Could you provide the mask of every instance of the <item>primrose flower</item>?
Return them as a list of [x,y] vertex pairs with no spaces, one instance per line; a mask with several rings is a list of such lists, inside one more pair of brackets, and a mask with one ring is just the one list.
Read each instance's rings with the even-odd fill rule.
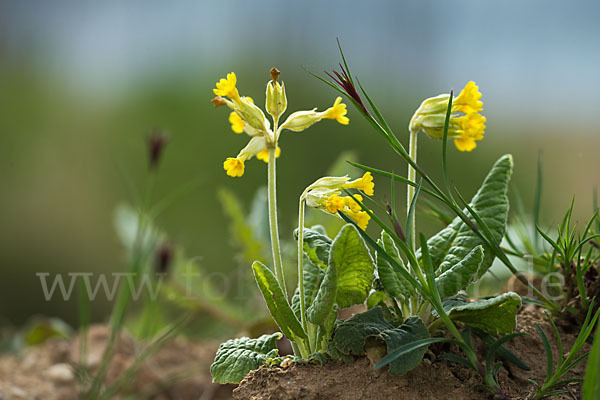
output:
[[[461,151],[472,151],[476,146],[476,141],[482,140],[484,135],[486,118],[480,114],[484,104],[480,101],[482,96],[476,83],[470,80],[457,97],[453,98],[448,130],[448,137],[454,139],[455,146]],[[443,138],[443,133],[446,113],[450,95],[444,94],[424,100],[411,119],[409,127],[411,132],[423,131],[430,137],[438,139]]]
[[284,84],[277,81],[280,72],[274,67],[271,71],[271,81],[267,82],[265,109],[272,118],[273,128],[261,109],[255,105],[251,97],[240,96],[237,87],[237,78],[234,72],[227,74],[226,78],[220,79],[213,91],[216,97],[210,101],[217,106],[225,105],[232,110],[229,116],[230,128],[237,134],[246,133],[250,138],[248,145],[241,150],[236,157],[228,157],[223,165],[228,176],[239,177],[243,176],[245,169],[245,162],[254,157],[268,163],[270,150],[275,149],[275,157],[279,157],[281,151],[278,145],[278,141],[282,130],[287,130],[299,132],[324,119],[332,119],[344,125],[349,123],[346,106],[342,101],[341,97],[336,98],[333,106],[321,112],[315,109],[311,110],[294,112],[279,126],[279,119],[287,108],[287,99]]
[[307,206],[320,209],[325,212],[336,215],[338,212],[342,212],[355,221],[361,229],[366,229],[370,218],[369,214],[365,211],[363,211],[361,206],[358,202],[362,203],[363,198],[359,193],[352,196],[341,196],[343,189],[355,189],[362,190],[366,195],[371,196],[374,194],[374,187],[373,178],[370,172],[366,172],[361,178],[351,181],[348,176],[340,177],[322,177],[306,188],[301,198]]

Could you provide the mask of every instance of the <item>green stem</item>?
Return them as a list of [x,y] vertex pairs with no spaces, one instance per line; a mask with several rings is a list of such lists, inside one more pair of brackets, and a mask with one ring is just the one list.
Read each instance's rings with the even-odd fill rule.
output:
[[298,228],[298,284],[300,300],[300,308],[301,322],[303,327],[305,331],[307,331],[305,302],[305,295],[303,277],[303,240],[304,218],[304,200],[302,195],[299,205]]
[[[417,159],[417,132],[410,130],[409,156],[414,162],[416,165]],[[411,248],[415,252],[416,235],[415,216],[414,211],[410,217],[412,221],[406,221],[411,227],[410,232],[408,232]],[[411,205],[415,194],[415,186],[409,185],[407,189],[407,218],[409,217]],[[408,173],[407,177],[409,181],[416,183],[416,171],[414,167],[409,163],[408,168]]]
[[270,234],[274,267],[274,274],[284,293],[287,295],[281,252],[280,247],[278,225],[277,214],[276,191],[276,145],[269,148],[268,179],[268,198],[269,218]]
[[[415,187],[411,185],[408,185],[407,190],[407,200],[406,209],[407,209],[406,216],[411,220],[406,222],[410,226],[410,230],[407,234],[409,239],[411,251],[415,252],[416,235],[415,216],[415,211],[411,215],[410,211],[412,202],[415,195]],[[409,157],[416,165],[417,159],[417,132],[410,129],[409,142]],[[409,162],[407,178],[410,182],[416,182],[416,170]],[[410,300],[411,310],[412,315],[417,315],[417,300],[415,296],[412,296]],[[412,273],[415,275],[417,271],[416,266]]]

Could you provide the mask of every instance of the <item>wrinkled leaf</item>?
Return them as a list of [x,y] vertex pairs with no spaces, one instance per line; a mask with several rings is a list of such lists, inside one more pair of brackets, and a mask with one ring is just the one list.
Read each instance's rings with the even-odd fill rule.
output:
[[516,293],[508,292],[493,298],[464,304],[459,304],[449,307],[447,312],[451,319],[455,321],[461,322],[468,326],[479,329],[492,334],[508,334],[514,331],[516,327],[516,314],[521,306],[521,298]]
[[[486,177],[482,185],[473,198],[470,204],[473,209],[489,227],[496,242],[500,242],[505,233],[509,204],[507,193],[508,185],[512,171],[513,163],[512,156],[506,154],[496,162]],[[472,230],[472,229],[457,216],[452,223],[428,240],[428,246],[430,250],[433,265],[437,268],[438,274],[445,272],[461,261],[470,252],[477,246],[483,245],[484,257],[474,280],[482,276],[491,265],[495,255]],[[473,220],[475,220],[465,208],[464,213]]]
[[317,343],[322,343],[323,348],[327,348],[327,344],[329,341],[335,325],[335,323],[337,320],[338,312],[338,308],[334,305],[332,312],[328,315],[328,320],[324,321],[324,323],[318,326],[317,333]]
[[[329,256],[332,240],[324,234],[322,227],[318,226],[311,228],[304,228],[303,235],[303,250],[313,264],[324,270],[327,268],[329,260]],[[294,232],[295,239],[298,239],[298,228]]]
[[388,329],[392,329],[395,327],[384,319],[382,310],[379,306],[365,312],[357,314],[345,321],[339,322],[334,331],[333,344],[341,353],[356,356],[365,354],[364,347],[366,338],[370,336],[376,336],[383,331]]
[[[384,331],[378,336],[386,342],[388,354],[392,353],[393,351],[418,340],[430,338],[428,330],[419,317],[410,317],[401,325],[394,329]],[[426,345],[405,354],[390,363],[390,371],[392,374],[401,375],[411,370],[419,364],[427,350]]]
[[307,318],[309,322],[318,325],[322,325],[327,320],[333,309],[336,302],[336,298],[338,293],[338,273],[337,269],[334,265],[330,264],[326,271],[322,282],[320,286],[315,299],[311,306],[307,310]]
[[260,262],[254,262],[252,266],[254,275],[257,283],[262,293],[268,308],[273,318],[283,332],[289,339],[294,340],[298,338],[308,338],[300,323],[290,306],[286,297],[270,269]]
[[213,382],[222,383],[239,383],[249,372],[258,368],[268,359],[273,358],[278,356],[278,351],[276,345],[276,341],[282,337],[282,333],[278,332],[270,335],[264,335],[256,339],[252,339],[245,337],[228,340],[220,345],[213,363],[209,369],[213,378]]
[[444,272],[434,280],[437,286],[442,299],[453,296],[473,282],[473,278],[476,274],[484,258],[484,254],[482,246],[477,246],[460,261]]
[[[401,274],[396,271],[394,267],[379,254],[376,254],[376,261],[379,277],[386,291],[395,298],[409,298],[414,292],[414,290],[410,284]],[[384,231],[381,232],[381,238],[378,242],[388,255],[394,259],[400,266],[404,267],[404,264],[400,255],[400,253],[391,237]]]
[[[334,332],[332,343],[336,350],[343,354],[350,355],[365,355],[365,344],[374,340],[384,342],[387,349],[387,353],[390,354],[399,349],[414,342],[429,338],[429,333],[426,327],[418,317],[410,317],[402,325],[396,326],[384,320],[382,309],[377,307],[363,313],[355,315],[346,321],[339,323]],[[402,355],[390,362],[390,372],[394,374],[402,374],[412,369],[418,365],[427,350],[427,346],[422,346]]]
[[374,266],[367,247],[357,230],[352,224],[347,224],[340,231],[332,243],[329,260],[329,267],[337,270],[337,293],[336,302],[340,308],[345,308],[357,304],[363,303],[367,297],[373,281]]

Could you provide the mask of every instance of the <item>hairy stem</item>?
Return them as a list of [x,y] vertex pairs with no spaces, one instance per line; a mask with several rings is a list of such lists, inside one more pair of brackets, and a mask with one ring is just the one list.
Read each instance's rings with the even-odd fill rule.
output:
[[298,284],[300,299],[300,311],[302,327],[307,331],[305,302],[305,297],[303,277],[303,240],[304,218],[304,208],[305,206],[303,197],[302,196],[299,204],[298,225]]
[[[410,229],[407,233],[411,250],[415,252],[416,233],[415,218],[415,211],[411,215],[410,211],[412,202],[415,195],[415,187],[411,185],[407,185],[407,202],[406,207],[407,223],[410,227]],[[409,148],[409,157],[416,165],[417,159],[417,132],[410,129]],[[412,182],[416,182],[416,170],[409,162],[408,167],[407,179]],[[410,301],[411,305],[411,313],[416,316],[417,310],[416,298],[413,296]],[[407,221],[409,217],[411,221]]]
[[278,226],[277,213],[276,190],[276,146],[269,147],[268,180],[268,198],[269,220],[270,234],[274,267],[274,273],[276,278],[284,293],[287,295],[281,252],[280,247]]
[[[409,156],[416,164],[417,160],[417,132],[410,130]],[[407,221],[411,227],[410,232],[407,232],[413,253],[415,249],[416,234],[415,219],[415,215],[414,211],[411,217],[411,221]],[[415,186],[409,185],[407,189],[407,219],[409,216],[411,206],[415,193]],[[407,179],[412,182],[416,182],[416,171],[410,163],[408,166],[408,172]]]

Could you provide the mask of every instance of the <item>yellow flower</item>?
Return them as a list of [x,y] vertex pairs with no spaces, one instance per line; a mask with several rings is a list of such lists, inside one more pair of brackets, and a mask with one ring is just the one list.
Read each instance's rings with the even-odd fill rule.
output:
[[324,113],[323,118],[334,119],[341,124],[346,125],[349,123],[349,118],[345,116],[347,113],[346,105],[343,103],[341,103],[342,99],[341,97],[337,97],[332,107],[328,109]]
[[346,198],[344,197],[340,197],[339,195],[335,194],[328,198],[325,205],[326,211],[332,214],[336,214],[338,210],[339,211],[343,210],[346,205]]
[[[479,113],[483,108],[483,104],[480,100],[482,96],[476,83],[471,80],[452,102],[452,106],[448,129],[448,137],[454,139],[455,146],[461,151],[472,151],[476,146],[476,141],[482,140],[484,135],[486,118]],[[432,138],[441,139],[443,135],[446,113],[450,96],[446,94],[427,99],[419,107],[411,119],[409,129],[412,132],[422,131]]]
[[236,73],[232,72],[228,74],[226,78],[220,80],[216,85],[216,89],[213,89],[214,94],[218,96],[226,96],[234,100],[239,99],[239,95],[238,91],[236,87],[237,79],[235,74]]
[[234,132],[238,134],[240,134],[244,131],[245,123],[243,119],[234,111],[230,112],[229,121],[231,123],[231,127]]
[[475,112],[473,112],[463,117],[457,118],[461,127],[460,133],[459,137],[454,138],[454,143],[458,150],[463,151],[472,151],[476,146],[476,141],[482,140],[484,135],[486,118]]
[[354,189],[363,190],[366,194],[370,196],[374,194],[374,187],[373,178],[370,172],[366,172],[361,178],[351,181],[347,176],[341,177],[324,177],[319,179],[307,187],[300,198],[308,207],[317,208],[328,213],[336,215],[341,212],[347,215],[351,218],[363,229],[365,229],[370,219],[368,213],[362,210],[362,206],[358,203],[363,203],[363,197],[359,194],[355,194],[351,196],[341,196],[343,189]]
[[482,96],[477,85],[473,81],[467,82],[467,84],[453,102],[453,111],[456,110],[467,114],[471,112],[478,112],[482,110],[483,104],[480,100]]
[[222,164],[228,176],[235,177],[239,177],[243,176],[245,167],[243,159],[239,158],[229,158],[225,159],[227,160]]
[[367,212],[365,211],[359,211],[361,212],[352,213],[348,213],[348,216],[355,221],[358,226],[362,229],[365,230],[371,218]]
[[455,138],[454,141],[455,145],[459,151],[472,151],[476,146],[475,140],[473,138],[465,137],[458,137],[460,138]]
[[[267,147],[266,147],[258,153],[256,154],[257,159],[261,160],[268,164],[269,160],[269,151]],[[277,147],[276,150],[275,155],[277,159],[281,155],[281,151],[280,147]]]
[[357,194],[352,197],[350,196],[345,197],[345,205],[348,206],[351,211],[355,213],[360,212],[362,209],[360,205],[357,201],[357,200],[362,203],[363,202],[363,198],[361,195]]
[[367,226],[370,219],[369,215],[366,211],[362,211],[362,208],[356,200],[362,202],[363,198],[359,195],[347,196],[342,197],[337,194],[333,194],[326,200],[324,211],[335,215],[339,211],[343,212],[356,222],[359,227],[364,230]]
[[[284,83],[278,82],[279,72],[275,67],[271,71],[272,80],[268,82],[266,94],[266,108],[273,121],[273,128],[263,112],[250,97],[240,96],[236,87],[237,81],[236,75],[232,72],[216,83],[216,87],[213,91],[217,97],[212,100],[215,106],[226,105],[232,110],[229,116],[229,121],[234,132],[238,134],[244,132],[252,138],[247,146],[235,157],[243,163],[255,156],[259,159],[268,163],[269,149],[276,148],[276,157],[279,157],[280,153],[278,142],[282,130],[300,131],[304,130],[322,119],[334,119],[343,124],[348,124],[346,105],[341,102],[341,97],[336,98],[333,106],[323,112],[319,112],[315,109],[307,111],[300,111],[291,114],[284,123],[278,124],[280,115],[286,110],[287,101]],[[229,162],[225,168],[229,176],[242,176],[243,168],[233,167],[233,162]]]
[[362,177],[356,180],[350,182],[345,185],[345,188],[350,188],[357,189],[362,191],[369,196],[372,196],[374,193],[374,186],[373,177],[370,172],[366,172]]

